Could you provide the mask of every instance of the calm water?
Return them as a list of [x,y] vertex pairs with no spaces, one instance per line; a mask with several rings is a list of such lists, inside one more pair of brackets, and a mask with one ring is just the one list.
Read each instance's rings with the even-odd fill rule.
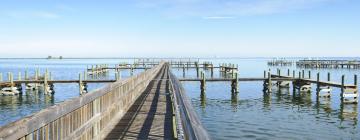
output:
[[[340,99],[340,89],[334,88],[331,99],[316,98],[315,85],[311,94],[301,94],[297,92],[293,93],[292,88],[288,89],[283,89],[273,88],[273,93],[269,95],[263,93],[263,89],[262,82],[240,82],[239,88],[240,92],[236,95],[232,95],[230,89],[230,82],[207,83],[206,96],[204,100],[200,96],[200,82],[183,82],[187,95],[191,97],[194,106],[203,124],[213,138],[226,140],[233,139],[360,139],[360,131],[358,121],[359,110],[358,105],[350,104],[342,105]],[[235,63],[239,65],[240,73],[240,77],[262,77],[264,70],[271,68],[274,74],[277,67],[268,67],[264,59],[236,59],[234,60],[223,60],[223,61]],[[326,73],[331,72],[332,76],[332,80],[340,82],[341,75],[346,74],[346,83],[353,83],[353,74],[359,74],[359,70],[333,69],[326,69],[320,70],[312,69],[313,78],[315,78],[317,72],[322,73],[321,78],[326,80]],[[178,76],[182,77],[182,70],[176,70]],[[287,67],[280,67],[283,72],[287,74]],[[192,77],[196,76],[195,71],[186,76]],[[294,67],[288,67],[295,70],[300,71]]]
[[[207,83],[206,98],[200,98],[200,82],[183,82],[185,88],[188,96],[191,97],[193,104],[203,124],[210,134],[215,139],[321,139],[360,139],[359,125],[357,122],[359,111],[358,105],[342,105],[340,101],[340,90],[334,88],[331,99],[316,98],[315,90],[310,94],[293,93],[291,89],[283,89],[273,88],[273,93],[269,95],[262,92],[262,82],[241,82],[239,86],[240,93],[236,95],[232,95],[230,91],[230,82],[225,82]],[[8,96],[2,96],[0,100],[0,126],[16,120],[22,117],[38,111],[42,108],[61,102],[69,98],[79,96],[77,84],[56,84],[55,87],[56,92],[54,96],[46,96],[36,93],[30,93],[12,97]],[[132,60],[97,59],[85,60],[36,60],[0,60],[0,72],[5,73],[10,71],[15,73],[15,78],[18,72],[28,68],[32,73],[37,66],[44,71],[47,67],[53,74],[55,79],[77,79],[78,73],[83,71],[87,65],[107,63],[111,66],[117,63],[124,62],[132,62]],[[240,77],[262,77],[264,70],[271,68],[274,74],[277,67],[268,67],[266,63],[266,59],[214,59],[205,61],[211,61],[217,64],[223,62],[234,63],[239,65],[240,73]],[[346,75],[346,83],[353,83],[353,74],[359,74],[358,70],[336,69],[324,69],[320,70],[312,69],[314,79],[316,72],[321,72],[321,78],[326,80],[326,73],[331,72],[333,81],[340,81],[342,73]],[[186,77],[194,77],[197,75],[193,69],[186,72]],[[182,77],[182,69],[173,69],[173,71],[178,77]],[[102,86],[102,84],[90,84],[89,88],[94,89]],[[101,78],[110,79],[114,78],[114,73],[112,73]],[[122,77],[129,77],[129,72],[123,71]],[[280,67],[284,75],[288,67]],[[219,73],[215,70],[214,75],[219,77]],[[301,70],[291,66],[290,68],[298,71]],[[210,72],[205,73],[209,76]]]
[[[3,75],[3,79],[7,81],[7,72],[14,72],[14,78],[17,79],[19,71],[24,79],[24,72],[26,68],[29,73],[29,77],[34,76],[35,70],[36,68],[40,68],[41,74],[43,74],[47,68],[52,74],[53,79],[57,80],[64,79],[78,79],[79,73],[83,73],[87,66],[91,67],[92,64],[109,64],[109,66],[114,67],[115,64],[122,62],[128,62],[132,64],[133,60],[128,60],[120,59],[116,60],[108,59],[90,59],[86,60],[80,59],[49,60],[44,59],[0,59],[0,71]],[[79,96],[78,84],[74,83],[75,84],[54,84],[55,93],[53,96],[45,95],[39,92],[25,93],[21,95],[17,96],[0,96],[0,127],[8,123],[19,119],[23,117],[31,114],[49,106],[62,102],[67,99]],[[106,75],[101,76],[100,79],[115,79],[115,74],[110,71],[110,73]],[[101,87],[105,84],[88,84],[88,91]],[[124,78],[130,75],[130,71],[123,71],[121,74]],[[142,71],[137,70],[133,70],[135,74]]]

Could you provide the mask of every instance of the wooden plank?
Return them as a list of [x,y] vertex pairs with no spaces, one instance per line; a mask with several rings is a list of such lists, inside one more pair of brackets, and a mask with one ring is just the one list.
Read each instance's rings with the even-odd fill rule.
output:
[[[61,103],[57,105],[52,106],[42,110],[39,112],[7,125],[0,128],[0,139],[18,139],[31,133],[52,122],[56,120],[58,123],[60,118],[63,116],[80,108],[81,107],[110,92],[118,87],[125,85],[128,83],[133,83],[133,81],[138,79],[147,81],[147,79],[140,79],[143,77],[148,77],[152,79],[157,73],[163,65],[163,63],[160,65],[152,69],[135,76],[114,83],[108,84],[100,89],[97,89],[89,93],[82,96],[70,99]],[[60,136],[63,131],[59,130]],[[140,84],[140,81],[136,82]],[[131,87],[135,89],[135,86]],[[120,90],[116,90],[117,93]]]

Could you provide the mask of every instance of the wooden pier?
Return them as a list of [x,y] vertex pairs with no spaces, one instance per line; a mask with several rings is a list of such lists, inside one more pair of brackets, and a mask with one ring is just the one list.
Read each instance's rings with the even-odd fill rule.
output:
[[[29,139],[36,140],[59,139],[79,139],[83,140],[92,139],[191,139],[199,140],[210,139],[209,135],[202,125],[193,108],[190,101],[186,96],[181,83],[189,81],[200,82],[201,96],[205,98],[207,82],[231,82],[231,87],[232,97],[237,95],[240,82],[258,82],[262,83],[264,93],[271,94],[274,87],[283,88],[290,88],[292,84],[293,90],[299,90],[299,93],[311,93],[311,84],[316,84],[317,95],[321,96],[322,92],[326,92],[326,96],[331,96],[331,88],[341,88],[341,99],[343,103],[358,103],[358,96],[357,75],[354,75],[354,84],[345,84],[345,76],[342,76],[342,82],[332,82],[329,73],[326,81],[320,79],[320,73],[316,73],[316,79],[312,79],[310,71],[307,78],[304,70],[297,73],[293,71],[292,76],[289,69],[286,75],[282,75],[279,69],[275,75],[268,71],[264,71],[264,75],[260,77],[242,77],[238,71],[238,66],[234,64],[220,64],[218,71],[229,77],[213,77],[213,75],[206,77],[203,70],[209,69],[212,74],[213,64],[209,62],[205,63],[201,69],[197,62],[194,67],[189,64],[189,68],[196,68],[197,74],[197,78],[185,78],[179,79],[172,73],[171,68],[181,68],[185,71],[185,65],[174,62],[170,63],[166,62],[161,62],[138,74],[127,78],[119,78],[120,71],[115,70],[115,78],[110,80],[92,79],[87,79],[82,76],[90,74],[89,73],[79,74],[79,80],[56,80],[49,78],[47,71],[42,78],[37,77],[41,74],[36,74],[36,78],[23,79],[13,80],[10,73],[10,81],[0,82],[0,85],[11,86],[26,84],[40,84],[46,87],[58,83],[72,83],[79,84],[80,96],[65,101],[59,104],[44,109],[39,112],[2,127],[0,127],[0,139]],[[108,83],[103,87],[93,91],[87,92],[86,87],[86,83]],[[91,74],[96,75],[102,73],[106,73],[109,68],[106,64],[100,67],[96,66],[91,69]],[[130,65],[133,69],[134,67],[142,68],[143,66]],[[149,64],[157,64],[153,62]]]
[[29,139],[36,140],[59,139],[137,139],[210,139],[208,134],[202,126],[189,100],[184,95],[184,91],[178,79],[170,72],[168,63],[161,63],[160,64],[142,73],[129,78],[110,83],[101,89],[95,90],[76,98],[70,99],[64,102],[46,109],[0,128],[0,139],[10,140],[17,139]]
[[305,68],[340,68],[355,69],[359,69],[360,67],[360,61],[358,60],[300,60],[296,62],[296,66],[298,67]]
[[293,61],[282,59],[273,59],[275,60],[271,60],[267,62],[268,66],[292,66],[293,65]]

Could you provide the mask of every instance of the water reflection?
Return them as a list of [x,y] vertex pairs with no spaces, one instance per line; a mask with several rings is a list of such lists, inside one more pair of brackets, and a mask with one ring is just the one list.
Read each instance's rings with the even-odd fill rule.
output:
[[327,116],[330,116],[332,111],[331,104],[331,98],[323,97],[321,97],[317,96],[316,99],[315,107],[318,115],[319,113],[320,115],[321,109],[322,109]]
[[266,110],[270,110],[271,108],[270,109],[271,105],[270,107],[271,104],[271,99],[272,101],[271,96],[272,95],[271,92],[267,92],[263,90],[263,109]]
[[234,112],[238,111],[237,110],[238,104],[238,93],[234,92],[235,93],[231,93],[231,105]]
[[356,126],[357,125],[358,117],[357,119],[358,115],[357,109],[358,111],[358,105],[356,104],[343,104],[343,102],[340,106],[340,112],[339,117],[341,121],[342,124],[345,121],[352,123],[353,126]]
[[206,95],[204,90],[201,90],[200,97],[201,107],[204,108],[206,107]]

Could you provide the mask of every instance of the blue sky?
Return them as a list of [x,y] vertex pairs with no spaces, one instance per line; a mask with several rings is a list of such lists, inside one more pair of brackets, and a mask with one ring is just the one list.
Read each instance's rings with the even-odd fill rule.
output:
[[360,1],[356,0],[100,0],[0,0],[0,57],[44,57],[48,55],[61,55],[67,57],[119,57],[138,56],[150,57],[154,56],[161,57],[173,56],[178,57],[197,56],[201,57],[208,56],[256,57],[311,56],[359,56],[360,48]]

